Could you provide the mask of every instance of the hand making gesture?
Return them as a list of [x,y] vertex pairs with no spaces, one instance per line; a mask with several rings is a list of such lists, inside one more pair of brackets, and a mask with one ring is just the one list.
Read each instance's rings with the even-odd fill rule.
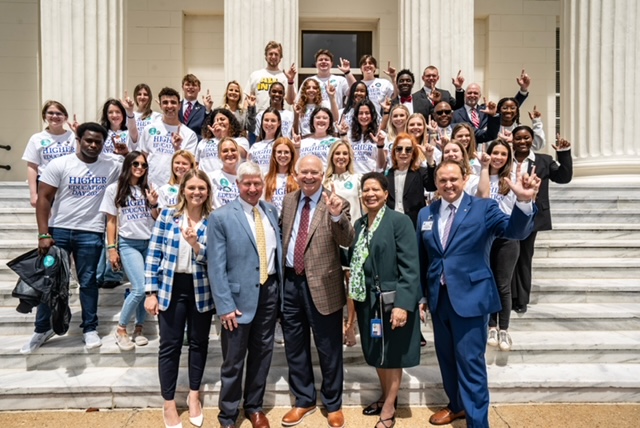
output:
[[324,202],[328,209],[330,214],[335,217],[341,215],[343,206],[343,202],[341,198],[335,193],[335,187],[333,183],[331,185],[331,192],[330,196],[327,192],[322,192]]

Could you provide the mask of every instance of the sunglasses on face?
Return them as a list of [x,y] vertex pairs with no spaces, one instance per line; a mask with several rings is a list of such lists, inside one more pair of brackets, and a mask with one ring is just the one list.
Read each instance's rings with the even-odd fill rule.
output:
[[133,161],[132,164],[133,167],[138,168],[146,169],[148,168],[148,164],[146,163],[142,163],[138,161]]
[[442,110],[440,111],[435,111],[435,114],[438,115],[448,115],[452,113],[452,110]]
[[411,154],[413,151],[413,147],[396,147],[395,150],[395,152],[400,154],[401,153]]

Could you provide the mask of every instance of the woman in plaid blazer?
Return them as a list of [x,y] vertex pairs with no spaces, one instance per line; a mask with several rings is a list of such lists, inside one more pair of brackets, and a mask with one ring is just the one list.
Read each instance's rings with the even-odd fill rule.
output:
[[208,342],[214,306],[207,275],[206,237],[207,219],[212,209],[210,182],[205,172],[192,170],[185,175],[180,186],[177,206],[163,210],[155,224],[149,246],[145,269],[146,310],[152,315],[158,315],[160,341],[158,362],[161,392],[165,400],[163,414],[166,427],[182,427],[174,399],[185,324],[189,343],[189,376],[190,390],[187,402],[191,423],[197,426],[202,426],[203,415],[199,397],[199,391],[207,357]]

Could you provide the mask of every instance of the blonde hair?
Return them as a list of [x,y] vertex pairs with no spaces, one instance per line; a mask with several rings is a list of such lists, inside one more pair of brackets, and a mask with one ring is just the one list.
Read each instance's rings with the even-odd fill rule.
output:
[[187,207],[187,201],[184,196],[185,187],[187,182],[193,178],[197,178],[204,181],[206,183],[208,191],[207,197],[201,208],[201,217],[206,218],[213,211],[212,202],[212,187],[211,182],[207,174],[204,171],[193,169],[185,174],[179,188],[178,199],[176,206],[176,210],[174,214],[174,218],[177,218],[183,215]]
[[175,173],[173,169],[173,164],[176,158],[180,156],[188,160],[192,171],[196,168],[196,160],[194,155],[190,152],[186,150],[178,150],[173,154],[171,161],[171,177],[168,184],[172,185],[179,184],[180,179]]

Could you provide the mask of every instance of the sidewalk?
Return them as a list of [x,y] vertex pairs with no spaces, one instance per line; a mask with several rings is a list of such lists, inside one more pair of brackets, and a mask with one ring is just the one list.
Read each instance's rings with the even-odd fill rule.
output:
[[[532,405],[493,405],[490,410],[490,423],[493,428],[613,428],[637,427],[640,423],[640,404],[583,404],[545,405],[530,404]],[[27,427],[50,428],[85,427],[98,428],[160,428],[164,426],[161,411],[156,409],[146,410],[103,410],[91,412],[72,411],[36,412],[0,412],[0,428],[16,428]],[[428,417],[438,409],[422,408],[398,408],[396,428],[432,427],[428,422]],[[350,428],[373,428],[377,419],[374,417],[366,417],[361,414],[361,408],[343,408],[346,420],[346,426]],[[322,412],[318,411],[306,419],[297,427],[304,428],[323,428],[327,426],[326,420]],[[280,419],[288,409],[284,408],[268,409],[267,415],[273,428],[280,427]],[[206,408],[204,427],[218,427],[216,408]],[[446,427],[461,428],[467,427],[465,421],[457,421]],[[191,427],[186,410],[182,413],[183,424],[185,428]],[[236,428],[251,428],[250,421],[242,420]]]

